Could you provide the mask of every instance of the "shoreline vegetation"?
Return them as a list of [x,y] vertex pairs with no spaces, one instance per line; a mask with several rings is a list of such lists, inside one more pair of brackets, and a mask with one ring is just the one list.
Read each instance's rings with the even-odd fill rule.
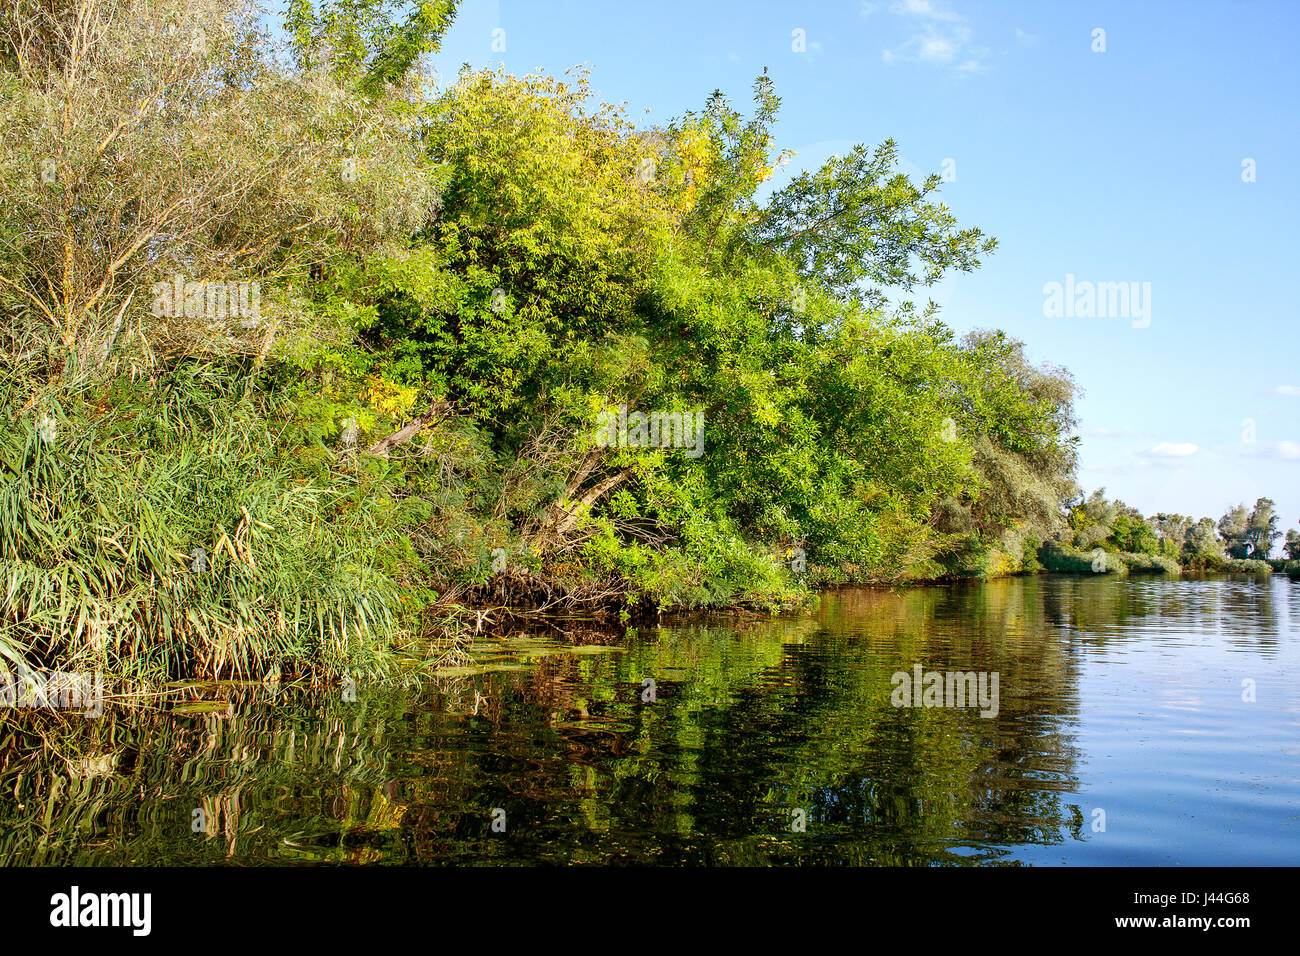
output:
[[1281,532],[1268,498],[1213,519],[1140,512],[1077,486],[1076,384],[1065,368],[1031,363],[1022,344],[995,330],[956,336],[922,292],[948,273],[974,271],[997,242],[956,219],[938,197],[942,177],[909,178],[890,139],[764,186],[792,157],[775,146],[780,99],[764,70],[744,111],[719,91],[667,124],[633,123],[622,106],[597,101],[580,70],[561,77],[469,70],[435,83],[426,66],[457,5],[428,1],[395,18],[390,4],[289,2],[278,50],[257,7],[227,0],[131,0],[74,7],[19,0],[0,12],[0,509],[0,667],[104,672],[124,681],[339,680],[462,663],[473,636],[508,619],[569,615],[622,623],[665,612],[798,609],[823,587],[984,579],[1031,573],[1109,574],[1300,571],[1300,533],[1286,535],[1287,561],[1264,561]]

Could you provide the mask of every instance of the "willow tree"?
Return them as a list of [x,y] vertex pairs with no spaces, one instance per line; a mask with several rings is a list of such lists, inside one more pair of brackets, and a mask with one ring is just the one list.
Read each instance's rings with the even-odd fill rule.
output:
[[277,66],[254,4],[221,0],[93,0],[53,4],[16,0],[0,20],[0,177],[6,199],[0,213],[0,306],[8,314],[11,349],[34,335],[47,344],[47,371],[96,364],[130,340],[141,354],[266,350],[272,323],[261,323],[252,336],[223,335],[152,308],[150,289],[178,275],[195,282],[259,280],[269,298],[324,258],[371,248],[419,226],[431,197],[418,153],[409,147],[409,119],[396,107],[411,91],[391,90],[386,101],[373,106],[328,73],[287,73]]

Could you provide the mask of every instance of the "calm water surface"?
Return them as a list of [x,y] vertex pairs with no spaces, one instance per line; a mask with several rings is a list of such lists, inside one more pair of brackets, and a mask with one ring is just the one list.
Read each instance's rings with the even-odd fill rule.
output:
[[[0,864],[586,863],[744,865],[812,863],[938,865],[1294,865],[1300,858],[1300,581],[1273,579],[1104,580],[1045,577],[903,591],[863,590],[830,594],[808,618],[642,629],[614,645],[578,644],[558,633],[486,640],[474,649],[478,666],[402,688],[357,686],[354,702],[339,693],[210,686],[191,696],[231,700],[226,714],[111,708],[98,720],[68,718],[38,746],[31,717],[13,710],[0,726]],[[998,673],[998,713],[985,718],[974,708],[893,707],[891,676],[919,664],[926,670]]]

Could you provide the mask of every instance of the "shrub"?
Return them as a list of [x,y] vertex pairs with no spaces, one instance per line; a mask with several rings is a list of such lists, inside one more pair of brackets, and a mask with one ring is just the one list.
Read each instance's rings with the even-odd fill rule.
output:
[[1165,556],[1143,553],[1120,552],[1117,556],[1126,566],[1130,574],[1137,573],[1160,573],[1174,575],[1180,574],[1181,568],[1177,562]]
[[1267,561],[1252,559],[1231,558],[1215,555],[1198,555],[1187,562],[1184,567],[1189,570],[1223,573],[1235,573],[1259,575],[1271,574],[1273,569]]
[[1126,565],[1113,553],[1099,552],[1104,558],[1104,564],[1101,570],[1094,570],[1094,565],[1100,549],[1087,553],[1058,541],[1049,541],[1038,550],[1038,560],[1047,571],[1055,573],[1087,575],[1102,573],[1124,575],[1127,571]]
[[0,601],[5,656],[25,655],[30,663],[109,670],[141,677],[259,678],[276,668],[331,674],[378,665],[383,647],[400,631],[403,595],[398,579],[413,558],[390,529],[414,506],[395,501],[372,483],[336,468],[321,477],[307,478],[291,464],[297,448],[278,447],[276,437],[286,429],[286,412],[266,396],[251,400],[240,377],[218,366],[191,364],[174,370],[155,384],[122,382],[110,388],[84,389],[64,407],[54,401],[20,414],[13,392],[0,400],[6,426],[0,434],[0,572],[7,584]]

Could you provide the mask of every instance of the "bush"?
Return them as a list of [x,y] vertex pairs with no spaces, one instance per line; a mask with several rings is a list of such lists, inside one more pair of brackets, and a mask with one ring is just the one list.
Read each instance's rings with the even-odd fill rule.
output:
[[[1181,569],[1177,562],[1162,556],[1142,553],[1093,551],[1086,553],[1057,541],[1050,541],[1038,550],[1038,559],[1046,570],[1050,572],[1082,575],[1103,573],[1123,576],[1138,573],[1149,573],[1178,575]],[[1101,570],[1097,570],[1093,565],[1101,563]]]
[[390,528],[415,519],[412,508],[337,466],[323,477],[307,478],[291,464],[298,449],[276,445],[289,422],[269,396],[245,398],[246,381],[226,368],[190,363],[163,376],[157,384],[122,382],[113,387],[79,390],[77,399],[19,414],[17,391],[0,397],[6,427],[0,434],[0,573],[9,584],[0,598],[4,656],[62,668],[104,669],[141,678],[256,679],[275,669],[333,674],[378,666],[384,646],[399,632],[403,595],[398,578],[415,557]]
[[1259,575],[1267,575],[1272,573],[1273,569],[1267,561],[1252,559],[1229,558],[1216,555],[1199,555],[1186,563],[1184,567],[1189,570],[1222,573],[1235,573]]
[[1127,568],[1130,574],[1139,573],[1159,573],[1175,575],[1182,573],[1179,563],[1165,556],[1143,553],[1120,552],[1117,556]]
[[1087,553],[1058,541],[1049,541],[1038,550],[1038,560],[1047,571],[1055,573],[1089,575],[1101,573],[1122,575],[1126,573],[1126,566],[1111,553],[1099,552],[1105,562],[1100,570],[1094,570],[1094,563],[1097,559],[1099,551]]
[[1044,570],[1044,566],[1038,558],[1038,554],[1043,544],[1040,538],[1036,536],[1032,536],[1025,539],[1022,545],[1021,566],[1021,574],[1036,574]]

